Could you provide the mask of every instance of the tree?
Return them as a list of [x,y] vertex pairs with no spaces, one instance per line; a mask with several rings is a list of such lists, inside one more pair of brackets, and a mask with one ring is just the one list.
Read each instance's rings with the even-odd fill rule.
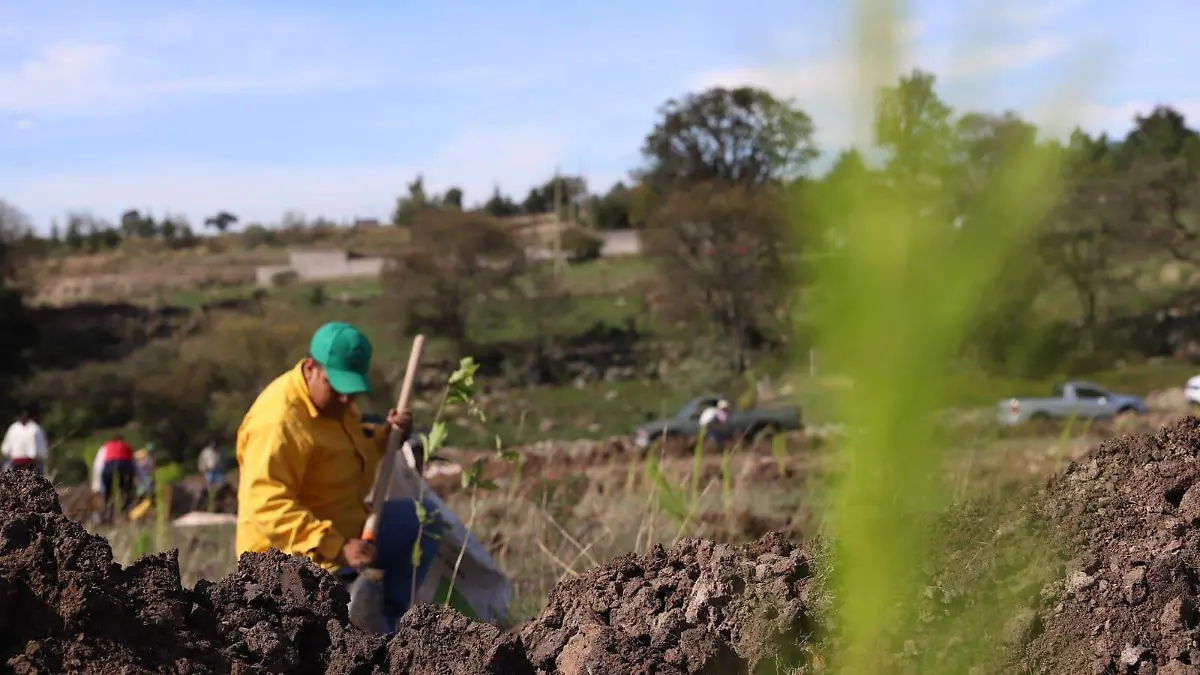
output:
[[180,229],[173,219],[168,217],[163,220],[159,228],[162,238],[169,243],[175,240]]
[[82,223],[80,219],[72,215],[68,217],[65,238],[65,243],[70,251],[76,252],[82,249],[85,241],[82,227]]
[[1122,247],[1117,236],[1129,211],[1122,205],[1126,195],[1120,174],[1115,170],[1116,149],[1105,134],[1095,138],[1078,129],[1071,134],[1067,147],[1060,149],[1064,157],[1061,170],[1067,179],[1058,206],[1038,235],[1037,244],[1041,259],[1051,273],[1063,281],[1075,296],[1079,306],[1085,352],[1095,348],[1106,298],[1115,285],[1115,269]]
[[238,223],[238,217],[226,211],[220,211],[219,213],[206,219],[205,226],[214,229],[218,232],[223,234],[234,224]]
[[677,100],[669,100],[660,110],[661,119],[645,140],[642,150],[646,164],[640,176],[656,194],[664,194],[674,187],[713,182],[754,186],[790,180],[802,174],[818,153],[812,139],[814,125],[810,117],[787,101],[777,99],[765,90],[744,87],[735,89],[715,88]]
[[492,195],[484,205],[483,210],[488,214],[497,218],[502,218],[514,216],[520,213],[520,207],[509,197],[501,193],[499,187],[496,186]]
[[1078,180],[1068,186],[1061,208],[1039,237],[1040,254],[1045,263],[1068,283],[1078,301],[1085,340],[1085,352],[1095,348],[1102,309],[1102,302],[1113,280],[1113,266],[1116,255],[1114,231],[1119,215],[1108,205],[1105,192],[1109,181],[1099,177]]
[[1139,250],[1164,249],[1179,260],[1194,260],[1200,253],[1200,135],[1189,127],[1183,115],[1170,107],[1158,106],[1150,115],[1135,117],[1135,125],[1112,157],[1114,168],[1123,176],[1122,185],[1127,189],[1128,226],[1121,234],[1123,240]]
[[93,253],[118,247],[121,241],[121,235],[119,230],[106,222],[86,212],[76,212],[68,215],[68,223],[67,238],[69,247],[75,251],[86,249],[89,253]]
[[998,172],[1008,166],[1016,158],[1035,149],[1037,145],[1037,128],[1021,119],[1016,113],[1009,111],[1001,115],[972,112],[965,114],[956,121],[954,133],[957,156],[953,162],[959,186],[958,191],[964,200],[981,193],[998,177]]
[[655,263],[663,293],[672,300],[663,307],[667,316],[691,322],[692,328],[710,327],[729,355],[734,369],[740,372],[748,368],[750,352],[778,328],[788,287],[784,259],[788,252],[786,216],[779,186],[697,184],[674,191],[652,215],[642,236],[646,255]]
[[427,211],[414,216],[410,223],[411,235],[409,246],[390,269],[386,277],[387,297],[395,302],[396,311],[407,333],[423,333],[448,339],[460,347],[469,339],[468,320],[473,317],[485,317],[495,306],[494,301],[509,292],[526,263],[523,246],[511,230],[491,217],[479,212],[447,212]]
[[541,185],[532,188],[522,204],[522,210],[527,213],[534,214],[552,213],[556,211],[555,201],[556,195],[558,200],[557,212],[564,218],[568,213],[567,208],[570,204],[578,206],[587,198],[588,193],[586,180],[579,176],[560,176],[550,179]]
[[463,190],[457,187],[451,187],[446,192],[442,198],[441,203],[444,208],[450,208],[461,211],[463,208],[463,202],[464,194]]
[[848,218],[853,218],[854,209],[877,189],[878,178],[867,166],[860,152],[853,148],[840,153],[828,173],[819,180],[792,186],[800,195],[805,224],[804,233],[808,241],[816,246],[818,250],[836,249],[844,239],[843,232]]
[[910,75],[901,77],[897,85],[880,89],[874,124],[877,145],[889,152],[889,165],[917,177],[943,178],[942,172],[951,160],[954,148],[953,110],[939,98],[934,87],[937,78],[931,73],[915,70]]
[[615,230],[628,229],[632,227],[632,216],[633,192],[621,182],[617,182],[606,194],[593,198],[592,210],[595,227],[602,230]]
[[431,205],[424,188],[423,177],[419,175],[408,186],[408,195],[397,199],[397,203],[392,218],[393,225],[406,226],[411,224],[414,216],[429,210]]
[[16,279],[21,262],[17,257],[17,243],[28,234],[32,232],[32,227],[28,216],[16,207],[0,199],[0,289],[5,281],[12,282]]
[[4,326],[0,333],[0,414],[7,416],[16,379],[26,374],[29,367],[29,351],[37,344],[37,331],[32,314],[24,303],[24,295],[17,283],[22,268],[21,261],[14,258],[14,242],[32,230],[28,217],[13,205],[0,199],[0,326]]
[[122,214],[119,225],[122,235],[126,237],[135,237],[150,238],[158,235],[158,229],[152,217],[147,216],[143,217],[138,210],[128,210]]

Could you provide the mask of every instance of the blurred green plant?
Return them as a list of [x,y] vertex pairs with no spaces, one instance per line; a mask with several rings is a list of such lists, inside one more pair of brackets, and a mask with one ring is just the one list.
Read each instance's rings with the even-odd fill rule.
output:
[[[950,376],[967,336],[984,313],[980,300],[1012,273],[1012,257],[1020,252],[1055,205],[1060,190],[1057,152],[1034,143],[1014,144],[992,164],[988,178],[965,192],[951,170],[951,113],[932,91],[932,77],[916,72],[893,87],[877,88],[895,72],[901,3],[887,0],[862,0],[857,3],[857,90],[874,101],[874,143],[886,153],[886,164],[879,176],[854,175],[825,197],[838,207],[820,210],[820,227],[814,227],[797,211],[795,230],[815,257],[812,288],[815,340],[826,367],[855,383],[852,388],[832,394],[839,418],[857,431],[838,444],[839,472],[828,488],[828,527],[834,541],[830,577],[835,592],[837,637],[833,663],[840,673],[902,672],[903,660],[881,658],[889,645],[904,645],[909,640],[967,640],[969,635],[923,635],[914,604],[928,580],[922,577],[934,552],[934,528],[950,497],[942,472],[948,448],[936,431],[936,412],[949,402]],[[961,672],[962,662],[926,660],[919,672]],[[1004,608],[992,607],[991,621],[1006,620]],[[986,621],[970,624],[973,630],[987,631]],[[972,656],[982,662],[993,657],[980,651]]]

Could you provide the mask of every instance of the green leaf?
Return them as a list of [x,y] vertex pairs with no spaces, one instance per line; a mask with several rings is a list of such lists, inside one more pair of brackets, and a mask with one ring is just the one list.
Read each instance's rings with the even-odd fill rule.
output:
[[490,491],[498,489],[498,485],[493,481],[489,479],[483,479],[478,482],[475,486],[479,489]]
[[443,446],[448,435],[448,431],[445,422],[439,420],[434,422],[428,435],[422,435],[422,439],[424,444],[424,453],[426,461],[432,456]]

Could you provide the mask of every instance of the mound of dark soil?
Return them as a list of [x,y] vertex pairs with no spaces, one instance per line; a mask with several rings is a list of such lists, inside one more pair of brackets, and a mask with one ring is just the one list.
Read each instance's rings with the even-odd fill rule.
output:
[[14,673],[358,673],[445,673],[460,674],[533,673],[517,637],[502,637],[495,627],[474,624],[450,610],[431,606],[413,610],[390,640],[364,633],[348,625],[345,587],[308,560],[276,552],[243,555],[236,573],[217,583],[199,582],[194,589],[182,588],[176,552],[143,557],[126,569],[114,563],[109,543],[63,516],[51,484],[29,472],[0,472],[0,657]]
[[64,516],[51,485],[28,472],[1,472],[0,477],[0,660],[14,673],[218,673],[435,674],[442,675],[637,674],[769,672],[806,661],[803,638],[811,632],[808,605],[812,582],[807,554],[774,533],[741,548],[692,539],[642,556],[629,555],[558,586],[543,614],[517,634],[472,621],[445,607],[419,606],[408,612],[395,634],[386,638],[361,632],[348,624],[346,588],[307,559],[275,552],[242,555],[236,572],[216,583],[201,581],[192,590],[182,587],[176,551],[144,557],[124,568],[114,562],[109,543]]
[[1061,580],[1046,591],[1040,634],[1026,648],[1031,672],[1200,674],[1200,613],[1196,610],[1200,579],[1200,420],[1188,417],[1152,435],[1118,438],[1105,442],[1092,456],[1049,482],[1040,514],[1058,524],[1071,540],[1066,543],[1078,555],[1064,568]]
[[805,639],[811,632],[809,600],[815,589],[806,552],[773,533],[750,545],[733,546],[700,540],[684,540],[670,549],[657,547],[644,555],[628,555],[559,585],[551,594],[548,607],[521,631],[530,658],[539,673],[614,675],[621,673],[708,673],[769,672],[778,666],[780,672],[806,662]]

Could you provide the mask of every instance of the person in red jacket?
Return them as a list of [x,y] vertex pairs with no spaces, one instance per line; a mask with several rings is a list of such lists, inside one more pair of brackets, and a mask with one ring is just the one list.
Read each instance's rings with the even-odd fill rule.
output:
[[122,511],[128,510],[134,495],[137,472],[134,448],[118,434],[102,446],[95,461],[102,463],[100,470],[100,484],[104,507],[105,519],[111,518],[113,503],[119,495]]

